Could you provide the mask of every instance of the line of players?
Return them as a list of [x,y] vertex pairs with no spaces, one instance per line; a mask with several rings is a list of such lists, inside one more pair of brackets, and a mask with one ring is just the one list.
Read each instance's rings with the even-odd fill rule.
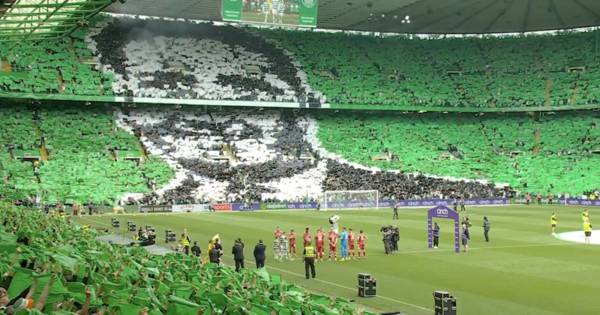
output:
[[267,23],[269,15],[272,15],[272,24],[283,24],[283,17],[285,13],[286,4],[284,0],[267,0],[262,3],[262,11],[264,15],[264,23]]
[[[366,257],[366,250],[365,246],[367,238],[363,230],[356,235],[351,228],[343,227],[341,232],[337,233],[333,227],[326,234],[321,227],[317,231],[314,237],[314,242],[312,242],[313,237],[308,226],[302,236],[303,247],[305,247],[310,243],[315,245],[317,262],[325,259],[325,244],[326,240],[329,250],[327,258],[330,261],[338,261],[337,249],[339,241],[340,253],[340,260],[356,259],[358,257]],[[297,236],[292,228],[287,236],[278,226],[274,233],[274,245],[273,247],[275,259],[279,261],[288,260],[296,256],[296,250]],[[357,244],[359,249],[355,252],[356,246]]]

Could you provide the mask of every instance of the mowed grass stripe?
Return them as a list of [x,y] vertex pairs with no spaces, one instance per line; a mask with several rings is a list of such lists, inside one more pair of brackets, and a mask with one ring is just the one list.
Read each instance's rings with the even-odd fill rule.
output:
[[[453,253],[453,225],[448,221],[442,221],[441,249],[427,250],[426,209],[401,209],[399,221],[391,221],[391,210],[340,211],[340,225],[366,230],[368,237],[367,247],[370,255],[367,259],[347,262],[324,262],[317,265],[318,278],[338,285],[302,280],[303,266],[300,260],[281,263],[268,259],[267,266],[285,270],[284,278],[313,290],[353,298],[357,295],[349,289],[356,286],[356,273],[371,272],[378,280],[378,293],[390,299],[359,299],[358,303],[380,310],[401,310],[409,314],[432,314],[430,312],[391,301],[396,300],[432,309],[432,292],[437,289],[448,290],[458,297],[460,314],[597,314],[600,304],[594,296],[599,287],[600,271],[597,263],[600,252],[600,246],[588,246],[568,243],[554,239],[550,233],[549,216],[553,210],[559,214],[559,231],[581,230],[581,208],[566,206],[530,206],[468,207],[468,214],[473,222],[471,252],[457,255]],[[139,224],[151,224],[158,228],[160,238],[164,236],[164,228],[173,228],[179,235],[185,226],[191,235],[205,250],[208,239],[219,232],[224,240],[227,262],[232,241],[238,237],[243,238],[248,248],[246,255],[251,259],[251,248],[258,239],[264,239],[270,251],[273,229],[279,225],[283,230],[295,229],[299,236],[308,225],[314,233],[317,227],[328,228],[327,218],[335,212],[293,211],[266,211],[251,213],[216,213],[120,216],[123,227],[129,218]],[[401,229],[400,253],[389,257],[384,255],[378,228],[396,223]],[[491,243],[484,243],[480,220],[486,214],[492,221]],[[93,218],[109,224],[110,215]],[[589,208],[593,220],[598,210]]]
[[[326,280],[319,279],[315,282],[327,284],[325,286],[314,286],[314,281],[308,282],[303,286],[315,291],[331,295],[341,295],[328,289],[331,286],[343,289],[347,291],[356,292],[356,290],[351,286],[355,285],[354,281],[348,282],[342,281],[342,283],[332,282]],[[381,299],[396,306],[399,304],[405,306],[415,309],[420,313],[412,313],[415,314],[421,314],[420,312],[427,311],[422,314],[430,314],[432,310],[424,306],[417,305],[396,299],[383,296],[378,296],[377,299]],[[296,278],[303,280],[304,275],[297,272],[295,272],[282,268],[285,263],[281,263],[276,261],[272,261],[268,269],[272,269],[292,275]],[[99,225],[103,227],[110,227],[110,224],[98,218],[83,217],[78,219],[83,223]],[[164,241],[164,237],[160,236],[164,234],[164,228],[158,223],[153,223],[151,220],[143,224],[153,225],[157,228],[158,238],[159,241]],[[232,258],[226,255],[224,258],[225,263],[233,264]],[[382,310],[374,306],[364,305],[368,308],[375,310]],[[322,264],[336,264],[332,262],[322,262]],[[247,259],[247,263],[254,264],[252,260]],[[296,262],[303,266],[299,258]],[[121,231],[123,235],[132,234]],[[191,233],[192,237],[198,233]],[[349,294],[348,297],[352,297],[355,295]],[[375,305],[382,305],[379,303],[375,303]],[[121,223],[126,225],[126,221]],[[285,262],[288,264],[294,262]],[[319,275],[322,274],[320,270]],[[281,267],[276,267],[278,265]]]

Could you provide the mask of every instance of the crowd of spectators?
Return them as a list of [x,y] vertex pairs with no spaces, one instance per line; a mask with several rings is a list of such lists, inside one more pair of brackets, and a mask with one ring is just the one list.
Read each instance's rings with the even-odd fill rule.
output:
[[351,164],[323,151],[315,134],[308,131],[316,126],[316,121],[309,116],[279,111],[268,111],[258,114],[247,111],[210,112],[206,113],[193,109],[167,110],[149,109],[132,110],[119,114],[119,125],[141,135],[141,140],[150,152],[161,157],[176,169],[176,179],[170,184],[145,198],[145,202],[169,203],[178,204],[183,203],[233,201],[238,202],[276,200],[295,201],[318,200],[325,190],[378,190],[382,199],[448,198],[457,195],[473,198],[504,196],[505,192],[491,184],[472,181],[445,179],[363,167]]
[[407,174],[395,172],[377,171],[359,168],[329,159],[327,167],[327,176],[324,181],[323,190],[378,190],[380,198],[401,200],[416,199],[449,199],[459,195],[465,198],[477,198],[506,197],[506,191],[501,188],[497,188],[492,184],[485,184],[474,181],[453,181],[421,175]]
[[[180,253],[153,255],[143,247],[112,244],[98,241],[103,232],[86,225],[80,226],[71,222],[69,217],[56,214],[45,214],[38,210],[0,202],[0,314],[112,314],[119,315],[202,314],[226,313],[231,314],[288,314],[294,311],[311,314],[371,314],[347,300],[309,292],[301,287],[283,282],[279,276],[269,275],[265,269],[242,269],[236,273],[231,267],[207,261],[202,257]],[[182,239],[184,245],[191,246],[184,233]]]
[[367,166],[390,170],[399,170],[410,173],[417,172],[445,177],[478,179],[505,184],[521,192],[539,192],[579,196],[584,192],[597,190],[600,185],[600,171],[597,166],[600,162],[600,113],[595,111],[527,114],[467,114],[413,114],[397,115],[358,113],[348,113],[322,114],[314,117],[318,120],[318,138],[323,148],[330,152],[336,153],[348,161]]
[[260,37],[242,29],[229,26],[216,26],[210,23],[191,23],[175,21],[129,18],[108,18],[96,26],[89,41],[89,46],[98,56],[99,65],[106,71],[114,73],[115,79],[113,89],[116,94],[125,96],[225,100],[295,102],[312,106],[320,106],[320,97],[309,88],[304,75],[297,69],[292,58],[274,44],[264,40]]
[[312,87],[324,93],[332,106],[357,109],[454,107],[465,108],[506,108],[597,104],[600,99],[600,90],[598,86],[599,72],[595,43],[598,31],[564,33],[557,35],[522,36],[446,38],[416,38],[404,36],[377,36],[341,33],[292,31],[288,30],[264,29],[260,33],[279,42],[282,47],[292,52],[307,74]]

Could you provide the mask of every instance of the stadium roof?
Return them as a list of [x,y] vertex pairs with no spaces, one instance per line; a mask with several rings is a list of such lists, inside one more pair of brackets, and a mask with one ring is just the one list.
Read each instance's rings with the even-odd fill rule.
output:
[[25,40],[38,40],[62,36],[71,32],[80,26],[85,25],[85,21],[114,2],[111,0],[0,0],[0,42],[13,42]]
[[[318,28],[404,33],[497,33],[551,30],[595,26],[600,25],[600,1],[596,0],[319,0]],[[221,0],[129,0],[124,4],[117,3],[109,7],[108,11],[118,13],[220,21],[221,17]]]

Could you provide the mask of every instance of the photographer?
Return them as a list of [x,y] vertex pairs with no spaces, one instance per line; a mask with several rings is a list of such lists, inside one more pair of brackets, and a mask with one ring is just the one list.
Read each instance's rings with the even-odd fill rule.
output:
[[387,255],[391,254],[393,247],[393,243],[392,245],[393,239],[393,231],[391,227],[387,226],[388,227],[383,227],[379,230],[382,234],[382,239],[383,241],[385,254]]
[[198,245],[196,241],[194,241],[192,248],[191,246],[191,251],[194,256],[199,257],[200,257],[202,252],[200,247]]
[[393,251],[398,251],[398,245],[400,237],[399,230],[400,229],[396,226],[395,225],[392,229],[392,233]]
[[244,252],[243,254],[244,249],[244,245],[241,239],[239,237],[235,242],[233,247],[232,248],[232,253],[234,257],[235,264],[235,268],[236,272],[240,272],[240,270],[244,268]]

